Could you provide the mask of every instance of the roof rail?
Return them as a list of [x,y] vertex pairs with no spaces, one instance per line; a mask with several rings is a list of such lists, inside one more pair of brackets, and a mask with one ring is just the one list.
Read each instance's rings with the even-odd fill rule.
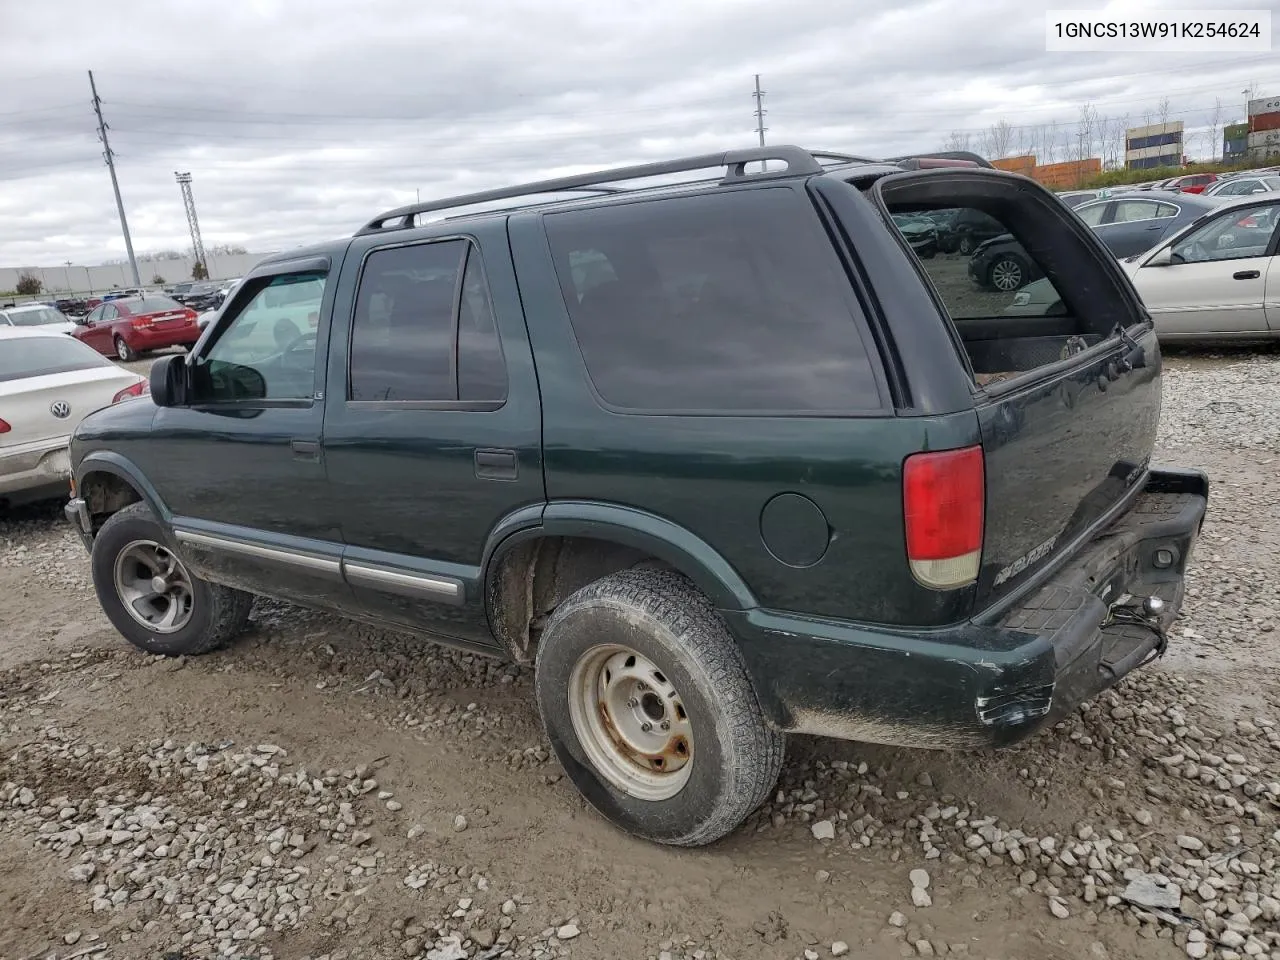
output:
[[[888,159],[883,162],[901,166],[905,169],[922,169],[932,166],[949,166],[974,165],[986,168],[993,169],[993,165],[978,154],[970,151],[940,151],[935,152],[907,155]],[[929,160],[942,161],[953,161],[953,163],[946,163],[928,164]]]
[[[384,212],[367,223],[355,235],[362,235],[412,226],[414,217],[420,214],[542,194],[569,192],[619,192],[606,184],[720,167],[729,168],[721,183],[823,173],[824,169],[818,158],[835,159],[846,162],[862,159],[840,154],[810,152],[797,146],[783,145],[741,149],[658,162],[603,170],[407,205]],[[747,174],[746,165],[779,160],[786,163],[786,169]],[[388,221],[400,221],[389,226]]]

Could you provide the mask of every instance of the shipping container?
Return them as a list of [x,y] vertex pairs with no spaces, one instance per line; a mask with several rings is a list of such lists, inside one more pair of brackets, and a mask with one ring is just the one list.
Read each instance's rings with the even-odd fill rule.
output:
[[1224,158],[1238,157],[1244,154],[1247,150],[1249,145],[1247,136],[1244,138],[1224,141],[1223,148],[1223,154]]
[[1223,129],[1223,133],[1224,141],[1233,141],[1246,139],[1249,131],[1249,126],[1247,122],[1226,125]]
[[1032,175],[1037,181],[1048,187],[1073,188],[1102,172],[1102,163],[1100,158],[1088,158],[1082,161],[1069,161],[1036,167]]
[[1280,130],[1280,111],[1276,111],[1263,114],[1254,115],[1250,117],[1249,126],[1250,132],[1253,133],[1276,130]]
[[1275,112],[1280,112],[1280,97],[1267,97],[1250,100],[1248,106],[1248,115],[1251,119],[1256,115],[1262,115]]
[[1005,171],[1029,175],[1036,166],[1036,157],[1031,155],[1018,156],[998,159],[991,161],[994,167]]
[[1247,139],[1247,144],[1250,148],[1269,145],[1280,145],[1280,130],[1270,130],[1251,133]]

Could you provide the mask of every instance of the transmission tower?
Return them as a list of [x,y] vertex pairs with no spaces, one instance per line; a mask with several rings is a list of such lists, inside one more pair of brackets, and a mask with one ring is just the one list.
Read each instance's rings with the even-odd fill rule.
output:
[[205,278],[209,277],[208,265],[202,241],[191,184],[192,178],[190,172],[176,172],[175,176],[181,190],[187,218],[196,262],[202,268]]

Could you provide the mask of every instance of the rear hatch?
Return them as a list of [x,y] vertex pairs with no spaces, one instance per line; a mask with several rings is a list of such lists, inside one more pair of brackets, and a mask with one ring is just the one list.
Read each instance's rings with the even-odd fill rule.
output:
[[979,210],[1001,222],[1018,243],[1009,245],[1010,255],[1024,259],[1028,278],[1043,274],[1033,302],[1044,307],[1030,310],[1018,291],[981,289],[968,274],[968,257],[957,253],[916,262],[954,328],[957,352],[973,376],[973,393],[985,460],[986,496],[984,533],[974,610],[981,610],[1033,586],[1038,577],[1126,509],[1141,486],[1154,446],[1160,410],[1160,356],[1153,328],[1133,288],[1110,253],[1076,217],[1048,191],[1026,179],[994,171],[972,170],[896,174],[879,179],[869,191],[890,224],[892,214],[960,207]]

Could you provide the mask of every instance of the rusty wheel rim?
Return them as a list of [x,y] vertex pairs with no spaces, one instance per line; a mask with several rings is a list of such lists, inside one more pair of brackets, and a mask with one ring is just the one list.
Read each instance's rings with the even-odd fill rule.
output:
[[693,751],[692,725],[676,688],[654,663],[634,650],[616,644],[592,647],[579,658],[571,675],[569,701],[571,720],[578,739],[594,768],[618,789],[639,800],[660,801],[672,798],[686,786],[692,771]]

